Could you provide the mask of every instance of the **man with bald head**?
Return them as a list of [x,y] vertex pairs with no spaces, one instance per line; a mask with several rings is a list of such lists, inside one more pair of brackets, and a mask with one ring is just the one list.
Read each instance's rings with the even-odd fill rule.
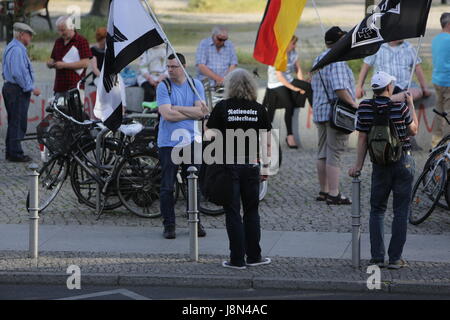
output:
[[228,30],[223,26],[216,26],[212,31],[212,36],[202,40],[199,45],[196,55],[196,62],[198,78],[199,80],[210,79],[210,86],[219,86],[223,85],[224,77],[230,72],[237,67],[238,61],[235,49],[233,43],[228,38]]

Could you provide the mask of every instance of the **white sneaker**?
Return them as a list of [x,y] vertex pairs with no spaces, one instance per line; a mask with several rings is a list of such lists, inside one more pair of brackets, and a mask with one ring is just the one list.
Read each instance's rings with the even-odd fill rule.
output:
[[243,266],[237,266],[233,265],[229,262],[227,261],[223,261],[222,264],[223,267],[228,268],[239,270],[243,270],[247,268],[246,267],[245,265]]
[[263,258],[258,262],[250,263],[246,263],[247,266],[254,267],[252,266],[266,265],[271,263],[271,259],[269,258]]

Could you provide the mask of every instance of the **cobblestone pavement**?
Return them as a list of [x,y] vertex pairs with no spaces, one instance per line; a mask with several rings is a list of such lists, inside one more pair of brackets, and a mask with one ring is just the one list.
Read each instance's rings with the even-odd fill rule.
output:
[[[269,180],[269,190],[267,195],[260,205],[261,225],[263,230],[292,231],[335,232],[351,232],[351,206],[329,206],[323,203],[316,202],[315,198],[319,190],[316,175],[314,150],[295,150],[283,149],[283,161],[282,166],[278,174]],[[130,213],[123,207],[111,212],[107,212],[97,221],[94,210],[79,204],[67,180],[56,199],[41,216],[40,223],[45,224],[112,225],[123,226],[158,226],[162,224],[161,219],[148,219],[137,217]],[[4,159],[4,141],[0,141],[0,223],[9,224],[19,224],[28,222],[28,218],[25,203],[27,191],[27,165],[7,162]],[[450,213],[438,207],[425,222],[418,226],[409,225],[409,234],[441,234],[450,232]],[[362,174],[361,194],[362,210],[362,232],[368,232],[369,197],[370,189],[370,164],[366,164]],[[355,158],[354,150],[349,150],[343,155],[341,188],[344,195],[351,196],[352,180],[346,173]],[[225,228],[224,216],[212,217],[202,215],[202,222],[206,228]],[[185,204],[180,200],[176,205],[177,219],[177,225],[184,228],[187,224],[185,217]],[[36,142],[28,141],[24,145],[29,154],[36,160],[40,158]],[[426,153],[416,153],[416,174],[421,169],[426,158]],[[392,202],[390,201],[385,221],[385,231],[389,232],[392,219]]]
[[[0,278],[8,282],[15,281],[14,277],[3,278],[2,275],[26,273],[30,277],[30,272],[41,275],[50,274],[63,275],[59,278],[55,277],[52,281],[60,281],[67,278],[66,271],[68,266],[73,265],[80,266],[82,282],[86,284],[86,278],[82,275],[91,276],[90,282],[104,282],[108,280],[101,279],[102,275],[114,281],[114,276],[132,277],[138,276],[134,284],[146,284],[150,281],[173,281],[171,284],[208,287],[238,287],[253,286],[257,283],[261,286],[272,287],[295,288],[296,283],[304,284],[310,281],[314,284],[314,289],[321,289],[320,282],[328,290],[333,289],[333,282],[342,289],[353,289],[357,288],[364,289],[369,275],[365,272],[369,263],[364,260],[360,269],[354,269],[349,260],[332,259],[288,258],[275,257],[271,264],[238,271],[220,267],[221,262],[226,256],[206,255],[202,256],[198,262],[192,262],[185,255],[123,254],[72,252],[41,252],[37,262],[27,258],[27,252],[0,251]],[[416,286],[434,285],[436,290],[444,292],[448,290],[450,283],[450,264],[442,263],[410,262],[410,267],[398,270],[381,269],[381,280],[385,289],[388,284],[391,290],[395,285],[408,284]],[[209,280],[199,282],[200,278]],[[27,278],[28,283],[32,278]]]

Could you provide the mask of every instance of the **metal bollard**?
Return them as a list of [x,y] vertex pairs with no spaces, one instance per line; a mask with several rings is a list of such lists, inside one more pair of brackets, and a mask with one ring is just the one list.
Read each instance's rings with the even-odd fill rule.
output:
[[29,217],[30,221],[29,238],[29,257],[34,259],[38,259],[38,243],[39,227],[38,222],[39,218],[38,214],[39,210],[39,197],[38,192],[39,174],[37,171],[39,167],[36,163],[31,163],[28,168],[32,171],[29,175],[30,179],[29,188],[29,208],[28,208],[30,216]]
[[198,207],[197,188],[198,178],[196,174],[198,170],[193,166],[188,168],[189,177],[187,177],[188,181],[188,217],[190,240],[190,253],[191,261],[198,261]]
[[352,184],[352,263],[354,268],[359,268],[360,266],[361,229],[361,224],[360,217],[361,219],[360,208],[361,210],[360,203],[360,186],[361,182],[359,178],[361,173],[359,171],[356,177],[354,177]]

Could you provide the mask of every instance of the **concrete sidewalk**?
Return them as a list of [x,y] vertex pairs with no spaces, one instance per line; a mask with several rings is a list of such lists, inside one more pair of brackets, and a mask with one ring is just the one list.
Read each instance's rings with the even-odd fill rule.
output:
[[[177,228],[177,238],[173,240],[167,240],[162,237],[162,227],[152,227],[148,228],[138,227],[91,226],[57,225],[40,225],[39,250],[48,252],[59,251],[93,252],[155,254],[184,254],[189,255],[189,230],[185,228]],[[351,259],[351,233],[319,232],[267,231],[262,230],[261,245],[264,256],[273,257],[282,257],[332,259]],[[450,234],[445,235],[409,235],[407,241],[404,252],[405,259],[413,261],[450,263]],[[24,224],[0,225],[0,250],[28,251],[28,238],[29,226]],[[207,236],[199,239],[199,255],[229,255],[227,234],[225,229],[207,229]],[[361,259],[370,259],[370,246],[368,234],[362,234],[361,241]],[[386,249],[391,235],[386,235]]]
[[[187,229],[177,229],[177,238],[173,240],[162,239],[162,228],[40,225],[40,257],[36,262],[27,257],[28,243],[28,225],[0,225],[0,283],[49,283],[65,285],[68,276],[65,271],[72,263],[81,267],[83,284],[152,285],[203,287],[301,289],[348,291],[367,291],[367,273],[369,246],[367,234],[362,234],[362,268],[354,269],[351,265],[351,234],[303,232],[263,231],[261,244],[264,256],[272,257],[272,264],[240,271],[221,268],[221,261],[228,258],[228,238],[224,229],[207,229],[208,237],[199,239],[199,262],[191,262],[189,258],[189,235]],[[410,235],[403,255],[410,263],[410,268],[394,271],[383,269],[381,273],[382,290],[390,292],[450,294],[450,235]]]

